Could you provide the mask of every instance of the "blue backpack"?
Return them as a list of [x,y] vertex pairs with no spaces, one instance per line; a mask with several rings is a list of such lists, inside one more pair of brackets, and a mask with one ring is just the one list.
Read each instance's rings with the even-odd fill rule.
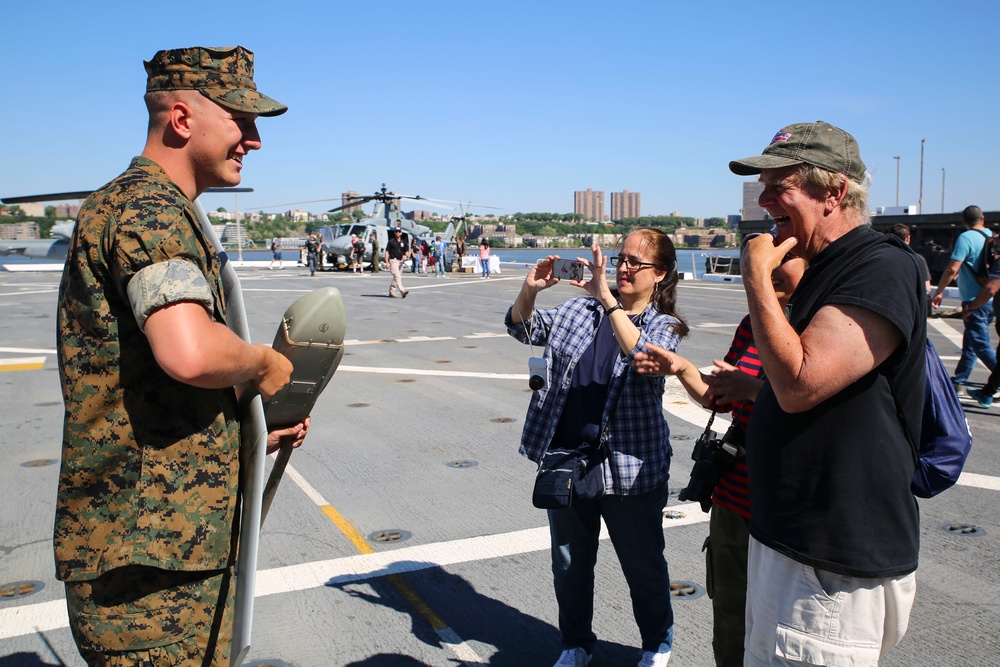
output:
[[[925,393],[917,464],[911,486],[914,495],[924,498],[930,498],[951,487],[957,482],[972,445],[973,440],[963,408],[948,373],[929,338],[926,343],[926,370]],[[913,442],[907,430],[907,437]]]

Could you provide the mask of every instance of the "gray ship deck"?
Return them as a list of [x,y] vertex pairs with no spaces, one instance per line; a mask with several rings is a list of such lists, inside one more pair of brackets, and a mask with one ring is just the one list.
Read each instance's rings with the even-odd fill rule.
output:
[[[493,278],[403,276],[411,292],[407,300],[386,298],[390,275],[320,274],[311,279],[302,268],[279,271],[241,270],[254,340],[269,343],[281,313],[294,298],[319,286],[334,285],[343,295],[348,317],[346,357],[314,412],[314,427],[304,447],[295,454],[263,530],[252,649],[247,664],[307,667],[369,666],[551,665],[560,651],[544,514],[529,503],[534,466],[516,453],[527,400],[527,349],[506,335],[501,318],[520,287],[523,272],[507,272]],[[0,273],[0,371],[18,366],[2,360],[43,358],[0,374],[2,403],[0,539],[0,667],[81,665],[66,624],[62,585],[54,579],[50,539],[58,465],[24,465],[59,459],[62,410],[54,353],[54,319],[58,274]],[[937,498],[921,502],[922,542],[917,599],[906,638],[881,664],[890,667],[909,665],[996,665],[1000,651],[1000,612],[993,596],[1000,577],[1000,524],[995,509],[1000,483],[1000,412],[966,405],[976,442],[960,485]],[[664,523],[671,576],[676,583],[674,665],[711,665],[711,602],[699,593],[705,577],[701,546],[707,531],[706,514],[672,499]],[[680,351],[702,367],[723,354],[746,307],[740,285],[682,283],[678,306],[693,328]],[[598,558],[595,630],[600,638],[593,665],[635,665],[638,639],[625,584],[612,549],[605,542]],[[689,402],[674,380],[664,401],[675,451],[671,487],[684,487],[691,468],[690,451],[709,414]],[[961,320],[932,319],[928,331],[951,368],[961,343]],[[539,305],[554,303],[578,292],[567,285],[544,292]],[[981,536],[945,532],[942,525],[978,526]],[[2,593],[13,582],[27,582],[22,595]],[[972,379],[983,382],[987,372],[980,366]]]

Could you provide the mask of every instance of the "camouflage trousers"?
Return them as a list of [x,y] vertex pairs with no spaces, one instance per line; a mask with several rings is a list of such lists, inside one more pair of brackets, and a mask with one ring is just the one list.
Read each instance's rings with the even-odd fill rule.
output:
[[128,566],[116,569],[90,581],[66,582],[66,594],[71,630],[81,655],[90,667],[229,667],[235,583],[230,569],[204,572],[169,571],[143,566]]

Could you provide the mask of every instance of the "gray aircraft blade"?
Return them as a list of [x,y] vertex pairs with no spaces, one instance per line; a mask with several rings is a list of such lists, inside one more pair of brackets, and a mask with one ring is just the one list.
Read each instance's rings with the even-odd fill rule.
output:
[[[285,312],[274,339],[273,348],[287,357],[294,364],[290,383],[270,399],[264,407],[268,430],[299,423],[309,416],[318,397],[328,384],[343,356],[346,325],[345,311],[339,289],[325,287],[305,295],[294,302]],[[261,515],[261,524],[266,516],[292,451],[291,445],[285,445],[278,452],[263,492]]]

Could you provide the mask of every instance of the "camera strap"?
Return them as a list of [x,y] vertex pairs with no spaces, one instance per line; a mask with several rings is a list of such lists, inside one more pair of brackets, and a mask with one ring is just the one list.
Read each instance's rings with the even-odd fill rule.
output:
[[[745,449],[742,443],[742,437],[739,442],[734,442],[731,433],[734,429],[739,429],[738,420],[745,410],[747,402],[745,400],[740,407],[733,415],[731,423],[726,435],[722,439],[737,448],[737,455],[741,456],[745,455]],[[701,438],[705,440],[713,439],[715,435],[711,428],[718,410],[713,409]]]
[[714,421],[717,412],[714,408],[711,412],[709,419],[706,425],[704,433],[702,434],[702,438],[707,438],[711,437],[712,432],[711,427]]

